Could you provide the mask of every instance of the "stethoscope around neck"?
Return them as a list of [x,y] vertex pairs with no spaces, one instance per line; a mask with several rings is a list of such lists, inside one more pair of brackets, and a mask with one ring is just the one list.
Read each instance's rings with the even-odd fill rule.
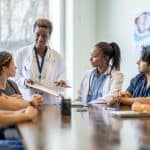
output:
[[[91,86],[92,88],[92,83],[94,75],[95,69],[91,72],[89,79],[88,90],[88,95],[87,93],[88,97],[90,95],[92,95]],[[111,79],[111,75],[112,67],[109,72],[105,74],[102,75],[105,75],[105,80],[107,76],[110,76]],[[100,82],[98,89],[97,87],[97,93],[101,87],[104,83],[104,80],[101,84]]]

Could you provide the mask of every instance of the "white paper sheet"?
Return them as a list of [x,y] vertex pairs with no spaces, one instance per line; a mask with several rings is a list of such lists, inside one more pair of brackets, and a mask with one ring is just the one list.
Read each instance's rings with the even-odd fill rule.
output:
[[106,104],[106,101],[104,100],[97,100],[89,102],[89,104]]
[[72,104],[72,106],[80,106],[87,107],[89,105],[87,104],[86,104],[81,101],[73,101]]

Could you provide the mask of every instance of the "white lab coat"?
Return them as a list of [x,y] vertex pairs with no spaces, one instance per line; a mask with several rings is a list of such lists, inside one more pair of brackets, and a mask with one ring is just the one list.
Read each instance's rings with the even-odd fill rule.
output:
[[[123,75],[120,71],[114,70],[112,70],[111,73],[111,75],[108,75],[105,80],[102,87],[98,90],[100,90],[102,94],[102,97],[99,97],[95,100],[91,102],[93,103],[100,100],[106,100],[106,99],[114,94],[114,92],[119,91],[121,90],[123,81]],[[86,72],[81,83],[79,91],[79,98],[80,96],[82,101],[85,105],[87,102],[87,98],[89,90],[89,85],[91,85],[92,79],[92,74],[95,68],[93,69],[91,69]],[[110,66],[107,70],[108,74],[109,73],[111,68]],[[89,81],[90,79],[91,77],[91,81]]]
[[[16,62],[17,70],[15,80],[18,85],[24,85],[24,80],[26,79],[30,79],[39,84],[54,90],[57,91],[63,90],[62,89],[55,86],[54,81],[65,80],[65,65],[63,60],[59,53],[52,49],[48,48],[45,58],[41,75],[41,79],[39,79],[39,72],[36,60],[36,57],[33,49],[34,45],[30,45],[23,48],[17,53],[15,61]],[[45,93],[44,92],[43,98],[44,96],[44,103],[48,103],[53,100],[53,102],[55,98]],[[41,63],[41,58],[39,55],[39,60]],[[32,89],[31,92],[34,92]]]

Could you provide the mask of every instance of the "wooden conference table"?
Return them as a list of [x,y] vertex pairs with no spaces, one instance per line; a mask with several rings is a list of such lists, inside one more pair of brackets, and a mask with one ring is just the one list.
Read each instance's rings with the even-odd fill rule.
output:
[[[127,150],[131,150],[150,149],[150,119],[148,118],[132,119],[134,118],[115,118],[110,115],[110,110],[105,109],[107,106],[102,104],[98,104],[89,107],[85,109],[86,108],[72,108],[72,112],[71,116],[62,116],[60,112],[60,107],[55,105],[47,105],[43,106],[40,112],[38,117],[32,122],[28,122],[20,123],[17,125],[23,139],[25,146],[27,150]],[[125,108],[119,107],[123,110]]]

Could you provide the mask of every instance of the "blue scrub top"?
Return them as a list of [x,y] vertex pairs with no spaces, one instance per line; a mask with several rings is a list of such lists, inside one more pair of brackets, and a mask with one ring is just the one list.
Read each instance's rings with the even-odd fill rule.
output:
[[147,85],[147,79],[145,74],[143,73],[141,73],[139,74],[133,78],[130,82],[130,84],[128,88],[127,87],[127,91],[129,91],[132,95],[134,97],[146,97],[150,96],[150,85]]
[[89,85],[89,90],[87,98],[87,102],[89,102],[93,100],[95,100],[99,97],[102,97],[101,89],[103,86],[104,80],[105,82],[106,76],[109,74],[105,72],[104,74],[100,75],[98,73],[97,67],[92,73],[91,76],[92,76],[91,80],[92,79],[91,85]]

